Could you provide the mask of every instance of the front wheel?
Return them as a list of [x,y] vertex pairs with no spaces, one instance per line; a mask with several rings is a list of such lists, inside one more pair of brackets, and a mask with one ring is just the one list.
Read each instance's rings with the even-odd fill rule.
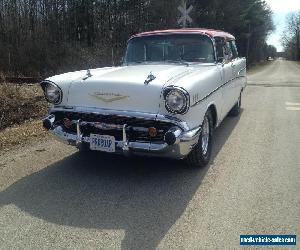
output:
[[186,159],[189,166],[196,167],[203,167],[207,165],[209,163],[211,155],[212,147],[213,122],[212,116],[210,111],[208,110],[205,115],[203,121],[201,128],[201,131],[198,142]]

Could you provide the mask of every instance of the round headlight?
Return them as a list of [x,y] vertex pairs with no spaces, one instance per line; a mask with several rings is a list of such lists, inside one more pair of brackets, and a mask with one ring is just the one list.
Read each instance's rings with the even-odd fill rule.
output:
[[186,112],[188,110],[189,102],[188,94],[186,94],[183,90],[174,88],[175,89],[167,90],[167,94],[165,96],[165,105],[168,112],[178,114],[182,114]]
[[44,82],[43,81],[42,86],[44,90],[45,97],[47,100],[49,102],[53,104],[59,104],[61,102],[62,98],[62,92],[60,88],[55,84],[50,82]]

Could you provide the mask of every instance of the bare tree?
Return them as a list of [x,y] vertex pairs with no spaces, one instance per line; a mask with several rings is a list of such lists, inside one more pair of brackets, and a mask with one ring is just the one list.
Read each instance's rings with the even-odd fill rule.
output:
[[[66,71],[110,65],[119,61],[123,54],[127,39],[135,33],[149,30],[171,28],[179,28],[177,22],[179,15],[177,8],[182,0],[43,0],[0,0],[0,69],[7,74],[18,74],[36,76],[45,76]],[[221,29],[234,33],[238,40],[238,45],[242,55],[246,55],[247,43],[249,48],[249,61],[256,61],[264,58],[267,50],[265,41],[268,33],[272,30],[271,12],[263,0],[230,0],[226,1],[220,0],[187,0],[187,5],[194,5],[192,27],[207,27]]]
[[286,53],[290,59],[300,61],[300,11],[292,13],[291,13],[287,16],[286,21],[286,26],[281,38],[282,45],[284,46]]

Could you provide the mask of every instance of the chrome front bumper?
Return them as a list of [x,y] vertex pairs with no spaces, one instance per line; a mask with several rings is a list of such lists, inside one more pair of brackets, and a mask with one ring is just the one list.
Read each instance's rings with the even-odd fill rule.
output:
[[[123,132],[123,141],[117,141],[115,146],[117,154],[132,155],[138,155],[160,157],[170,158],[177,159],[182,159],[186,157],[197,143],[200,135],[201,129],[200,127],[187,131],[178,130],[175,134],[176,134],[176,140],[174,144],[170,145],[165,142],[158,143],[148,142],[132,142],[127,140],[126,131],[124,125]],[[71,133],[65,132],[62,126],[58,126],[50,129],[51,133],[55,136],[55,138],[62,142],[73,146],[80,147],[84,144],[89,145],[90,141],[90,137],[83,136],[80,131],[79,121],[78,120],[77,129],[77,133]]]

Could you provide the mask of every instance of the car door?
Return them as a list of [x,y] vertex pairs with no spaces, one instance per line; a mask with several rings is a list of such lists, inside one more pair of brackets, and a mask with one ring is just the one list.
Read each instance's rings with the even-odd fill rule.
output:
[[244,80],[240,78],[241,71],[245,68],[243,61],[240,57],[239,59],[237,48],[234,40],[232,40],[228,42],[232,53],[232,78],[234,90],[233,95],[233,99],[235,100],[234,104],[238,99],[239,97],[241,92],[242,86],[241,81]]
[[221,92],[222,90],[222,104],[221,115],[221,120],[225,117],[232,107],[233,105],[234,88],[232,80],[233,78],[233,70],[232,53],[229,45],[225,40],[225,39],[221,37],[220,37],[215,38],[215,39],[217,54],[222,80],[222,84],[220,90]]
[[234,40],[232,40],[229,42],[233,55],[232,65],[233,75],[233,79],[235,87],[235,99],[237,100],[239,97],[242,90],[245,86],[245,82],[246,82],[245,78],[246,74],[246,62],[245,58],[241,58],[239,57],[237,48]]
[[237,55],[233,50],[231,45],[231,41],[226,41],[225,46],[225,55],[227,68],[231,75],[230,79],[227,80],[229,81],[225,83],[224,88],[224,103],[225,111],[223,111],[227,114],[230,111],[237,101],[240,93],[237,82],[238,78],[239,65]]

